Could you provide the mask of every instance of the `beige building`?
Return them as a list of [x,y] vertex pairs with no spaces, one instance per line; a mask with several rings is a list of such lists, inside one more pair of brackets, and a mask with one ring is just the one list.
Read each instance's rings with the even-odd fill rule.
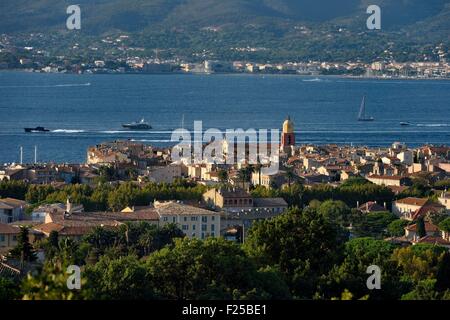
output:
[[[405,229],[405,237],[407,240],[415,242],[419,240],[420,238],[418,235],[418,230],[417,224],[411,224],[413,225],[406,226]],[[437,237],[441,236],[441,232],[439,228],[435,225],[431,223],[427,222],[424,223],[425,227],[425,231],[427,236]]]
[[414,213],[421,208],[428,202],[428,198],[421,198],[407,197],[409,198],[400,199],[396,201],[393,202],[392,208],[392,212],[398,216],[405,219],[410,220],[411,220]]
[[273,185],[280,187],[286,182],[285,172],[283,171],[278,171],[277,173],[269,175],[270,174],[264,174],[257,172],[253,172],[251,178],[251,183],[255,186],[260,185],[264,187],[269,189]]
[[20,230],[18,227],[2,223],[0,223],[0,250],[2,251],[10,249],[16,246],[17,244],[17,237],[20,232]]
[[366,178],[368,180],[373,183],[378,185],[393,186],[400,186],[408,184],[409,180],[408,178],[400,176],[396,176],[378,175],[372,175]]
[[170,201],[168,202],[155,202],[154,205],[159,217],[159,223],[161,227],[167,224],[174,223],[178,225],[179,227],[188,238],[204,239],[208,237],[220,237],[220,214],[221,213],[192,206],[185,205],[174,201]]
[[393,202],[392,208],[392,212],[401,218],[412,221],[416,219],[421,216],[425,216],[427,213],[434,212],[441,212],[446,209],[438,203],[434,203],[426,198],[422,198],[408,197]]
[[34,230],[44,236],[48,237],[52,231],[57,231],[60,237],[78,240],[88,233],[98,227],[114,229],[127,222],[145,222],[158,225],[159,217],[154,208],[150,207],[139,207],[137,208],[130,208],[121,212],[91,212],[81,213],[75,212],[71,214],[57,211],[47,213],[43,224],[35,226]]
[[253,200],[250,194],[243,190],[239,189],[231,190],[218,189],[213,188],[203,194],[203,201],[209,206],[213,208],[219,209],[223,209],[227,211],[236,211],[247,210],[253,208]]
[[21,200],[10,198],[4,198],[0,200],[0,223],[9,223],[17,221],[22,219],[27,203]]
[[413,163],[413,155],[412,151],[408,150],[407,151],[403,151],[398,154],[397,157],[400,161],[402,163],[406,165],[412,165]]
[[444,192],[438,197],[438,201],[445,207],[448,212],[450,212],[450,193],[448,192]]
[[183,172],[182,166],[185,166],[181,164],[169,164],[171,165],[154,167],[149,167],[147,175],[149,177],[149,181],[157,183],[173,183],[174,180],[183,176],[182,172]]

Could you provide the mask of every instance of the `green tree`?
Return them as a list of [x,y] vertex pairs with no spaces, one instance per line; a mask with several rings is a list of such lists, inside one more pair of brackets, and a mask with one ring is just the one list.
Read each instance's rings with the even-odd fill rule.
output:
[[223,239],[209,238],[203,241],[185,238],[176,240],[174,247],[166,247],[150,255],[146,263],[148,272],[157,295],[169,299],[257,299],[285,299],[290,297],[289,292],[280,275],[275,269],[264,269],[258,270],[252,260],[248,258],[239,246]]
[[351,213],[350,209],[344,202],[340,201],[327,200],[321,203],[319,209],[318,207],[318,212],[326,218],[342,226],[347,226],[349,223]]
[[448,218],[447,218],[440,223],[439,226],[440,229],[446,232],[450,232],[450,217]]
[[99,227],[95,227],[91,232],[84,236],[83,241],[89,243],[92,247],[96,249],[102,254],[107,248],[111,247],[118,242],[118,235],[117,231],[109,228]]
[[245,183],[250,181],[251,174],[250,176],[249,169],[246,167],[244,167],[240,169],[239,168],[237,176],[238,178],[242,183],[242,189],[245,189]]
[[290,167],[286,169],[286,173],[285,174],[288,181],[288,187],[290,187],[292,182],[295,178],[296,176],[292,168],[291,169]]
[[222,169],[218,171],[218,178],[221,183],[227,183],[228,181],[228,171],[223,169]]
[[443,259],[446,248],[438,246],[426,244],[416,244],[416,245],[404,248],[397,249],[393,252],[392,259],[402,273],[402,278],[414,285],[423,280],[430,279],[435,279],[438,269],[439,262]]
[[19,235],[17,240],[17,244],[15,248],[10,251],[10,254],[14,257],[18,259],[23,263],[24,262],[32,262],[36,260],[36,254],[34,249],[29,240],[29,228],[27,227],[22,227],[21,226]]
[[395,237],[400,237],[404,235],[406,233],[405,232],[404,228],[408,225],[408,221],[401,219],[397,219],[393,221],[388,225],[388,232],[390,236]]
[[402,300],[438,300],[439,298],[439,294],[435,289],[436,280],[434,279],[425,279],[427,280],[423,280],[418,283],[414,290],[406,294],[401,297]]
[[382,238],[386,237],[389,225],[394,221],[398,220],[397,216],[389,212],[378,212],[362,213],[356,210],[353,213],[351,220],[353,227],[352,233],[360,237],[367,237]]
[[[56,264],[49,262],[44,264],[43,269],[36,273],[29,273],[23,281],[21,286],[22,300],[73,300],[80,299],[79,291],[75,290],[69,290],[67,286],[67,282],[69,275],[61,264]],[[81,284],[83,288],[85,283],[82,278]]]
[[7,277],[1,275],[0,280],[0,301],[11,300],[12,300],[16,299],[20,297],[19,283],[17,283],[17,280],[11,279]]
[[[356,238],[349,241],[345,244],[344,257],[342,263],[334,266],[327,275],[322,276],[319,282],[317,295],[323,298],[327,299],[338,296],[346,289],[350,291],[356,299],[368,296],[373,299],[396,299],[403,293],[403,285],[400,279],[401,275],[397,272],[395,263],[390,258],[397,246],[389,242],[382,240],[378,240],[371,238]],[[368,277],[367,268],[372,265],[377,265],[382,270],[382,290],[376,290],[370,291],[365,284]]]
[[7,197],[24,200],[29,187],[28,184],[22,181],[10,180],[5,180],[7,179],[0,181],[0,198],[7,198]]
[[246,252],[256,260],[261,266],[272,265],[277,265],[286,278],[292,293],[296,296],[304,298],[311,298],[316,286],[317,278],[328,272],[339,259],[343,244],[348,236],[341,227],[328,219],[314,209],[310,208],[302,211],[295,208],[270,220],[258,222],[250,229],[244,245]]
[[417,234],[419,238],[425,237],[426,235],[425,222],[423,217],[421,217],[417,220],[416,225],[417,223]]
[[450,289],[450,254],[447,250],[447,253],[446,251],[438,264],[436,278],[436,289],[440,291],[444,291]]
[[47,196],[56,191],[53,187],[54,186],[46,185],[30,185],[27,192],[25,196],[25,200],[30,203],[34,204],[42,202],[46,200]]
[[142,262],[138,260],[136,256],[125,256],[112,259],[112,258],[105,256],[100,259],[98,263],[86,267],[84,274],[86,284],[82,288],[82,296],[86,299],[107,300],[151,299],[155,298],[145,267]]

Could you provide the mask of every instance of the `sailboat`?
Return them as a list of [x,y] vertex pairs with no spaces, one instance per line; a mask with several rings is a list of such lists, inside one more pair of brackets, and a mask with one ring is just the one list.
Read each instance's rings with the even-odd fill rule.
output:
[[374,118],[370,116],[368,117],[366,116],[365,107],[365,96],[363,96],[363,97],[360,108],[358,117],[358,121],[374,121]]

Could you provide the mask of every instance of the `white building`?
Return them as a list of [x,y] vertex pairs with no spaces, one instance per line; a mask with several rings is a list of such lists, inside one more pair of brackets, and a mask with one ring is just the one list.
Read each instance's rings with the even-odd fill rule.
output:
[[444,192],[438,197],[438,201],[444,206],[445,206],[446,210],[450,212],[450,193],[448,192]]
[[401,163],[408,165],[412,165],[413,163],[413,154],[412,152],[408,150],[409,151],[403,151],[398,154],[397,157],[399,159]]
[[166,224],[174,223],[178,225],[181,230],[185,233],[188,238],[204,239],[208,237],[220,237],[220,214],[221,213],[187,205],[173,201],[167,202],[155,202],[154,205],[157,212],[160,218],[159,226],[163,226]]
[[148,171],[148,175],[149,179],[151,182],[160,183],[172,183],[175,179],[183,177],[182,172],[182,164],[169,164],[171,165],[154,167],[149,167]]
[[0,199],[0,223],[9,223],[17,221],[22,219],[24,215],[24,211],[27,204],[25,201],[15,199],[11,198]]

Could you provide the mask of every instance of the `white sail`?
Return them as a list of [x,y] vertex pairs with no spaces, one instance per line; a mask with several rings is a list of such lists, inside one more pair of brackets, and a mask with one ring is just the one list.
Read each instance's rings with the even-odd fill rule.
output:
[[363,96],[359,112],[358,119],[364,119],[365,117],[365,96]]

